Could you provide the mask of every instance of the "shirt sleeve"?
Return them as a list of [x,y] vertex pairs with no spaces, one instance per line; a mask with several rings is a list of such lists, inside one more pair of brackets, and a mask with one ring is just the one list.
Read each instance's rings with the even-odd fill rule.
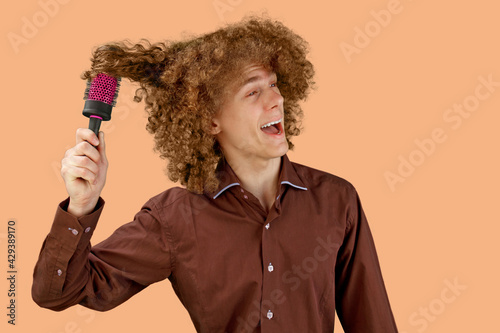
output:
[[93,213],[77,218],[66,211],[70,199],[60,203],[57,209],[52,227],[43,244],[33,273],[32,298],[41,307],[59,311],[76,304],[102,311],[108,310],[122,303],[150,284],[167,278],[171,272],[171,255],[168,231],[162,223],[155,205],[150,199],[135,216],[133,220],[117,229],[109,238],[92,247],[90,240],[104,205],[104,200],[100,198]]
[[336,308],[339,319],[346,333],[359,333],[363,332],[378,333],[398,333],[397,327],[392,312],[382,275],[372,235],[357,192],[354,189],[350,196],[347,218],[346,234],[338,255],[336,270]]

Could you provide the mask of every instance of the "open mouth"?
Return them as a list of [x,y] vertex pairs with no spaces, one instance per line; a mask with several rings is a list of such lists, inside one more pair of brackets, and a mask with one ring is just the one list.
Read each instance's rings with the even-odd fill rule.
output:
[[261,125],[261,129],[264,133],[272,135],[279,135],[283,133],[282,120],[282,118],[276,121],[270,122],[262,126]]

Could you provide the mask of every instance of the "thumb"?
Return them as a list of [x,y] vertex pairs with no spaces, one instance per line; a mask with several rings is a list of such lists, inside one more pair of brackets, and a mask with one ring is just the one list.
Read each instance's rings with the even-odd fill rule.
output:
[[97,147],[98,150],[102,157],[106,160],[106,146],[104,136],[104,132],[100,131],[99,134],[99,143]]

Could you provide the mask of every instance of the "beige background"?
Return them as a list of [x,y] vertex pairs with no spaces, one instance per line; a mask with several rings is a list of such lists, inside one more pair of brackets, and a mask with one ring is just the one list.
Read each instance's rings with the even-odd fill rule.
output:
[[[1,332],[109,332],[110,328],[123,332],[194,332],[189,316],[175,296],[168,280],[152,286],[111,312],[100,313],[77,307],[58,313],[36,307],[30,296],[32,271],[42,242],[49,229],[56,206],[66,195],[58,167],[65,150],[74,144],[75,128],[87,126],[87,120],[81,114],[85,84],[78,76],[88,67],[91,47],[112,40],[148,38],[155,41],[212,31],[227,22],[236,21],[251,11],[267,10],[271,17],[281,20],[311,43],[311,58],[317,69],[317,88],[305,105],[305,132],[295,140],[296,150],[288,155],[292,160],[336,174],[351,181],[358,189],[375,238],[390,299],[401,332],[499,332],[498,313],[499,288],[498,243],[499,155],[500,83],[486,88],[479,78],[500,82],[499,5],[487,0],[465,1],[283,1],[242,0],[162,1],[26,0],[9,3],[2,11],[2,87],[0,229],[0,322]],[[153,141],[144,128],[146,121],[143,105],[130,101],[134,87],[125,81],[111,121],[105,125],[110,166],[103,196],[108,202],[93,240],[98,243],[124,222],[128,222],[147,199],[173,185],[163,174],[164,162],[152,152]],[[17,326],[7,325],[6,236],[8,219],[17,220],[18,269]],[[463,118],[448,109],[464,103],[469,110]],[[403,173],[397,183],[390,185],[386,178],[386,172]],[[428,143],[435,129],[441,132],[433,150]],[[413,170],[400,166],[402,158],[418,164]],[[427,142],[427,156],[415,142]],[[379,11],[392,9],[390,20]],[[463,289],[450,289],[449,284],[458,283]],[[340,49],[350,48],[350,55]],[[26,28],[34,23],[36,30]]]

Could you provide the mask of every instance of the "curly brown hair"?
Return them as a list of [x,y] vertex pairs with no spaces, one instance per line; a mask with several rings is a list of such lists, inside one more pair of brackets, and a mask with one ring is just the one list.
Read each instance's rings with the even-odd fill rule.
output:
[[286,137],[290,150],[294,147],[290,139],[300,133],[303,112],[299,102],[306,99],[313,85],[314,67],[306,58],[308,51],[307,42],[281,23],[267,18],[249,17],[240,22],[228,25],[214,32],[187,40],[151,43],[143,38],[136,45],[127,40],[103,45],[93,51],[91,68],[82,74],[82,79],[91,79],[99,73],[106,73],[113,76],[126,78],[141,85],[135,92],[134,101],[139,102],[144,98],[148,115],[147,130],[154,135],[156,152],[169,161],[166,172],[172,182],[180,181],[191,192],[215,191],[219,183],[216,174],[216,166],[224,155],[211,131],[212,119],[224,102],[228,84],[236,83],[241,78],[242,70],[246,65],[257,64],[276,73],[280,91],[284,99],[284,121]]

